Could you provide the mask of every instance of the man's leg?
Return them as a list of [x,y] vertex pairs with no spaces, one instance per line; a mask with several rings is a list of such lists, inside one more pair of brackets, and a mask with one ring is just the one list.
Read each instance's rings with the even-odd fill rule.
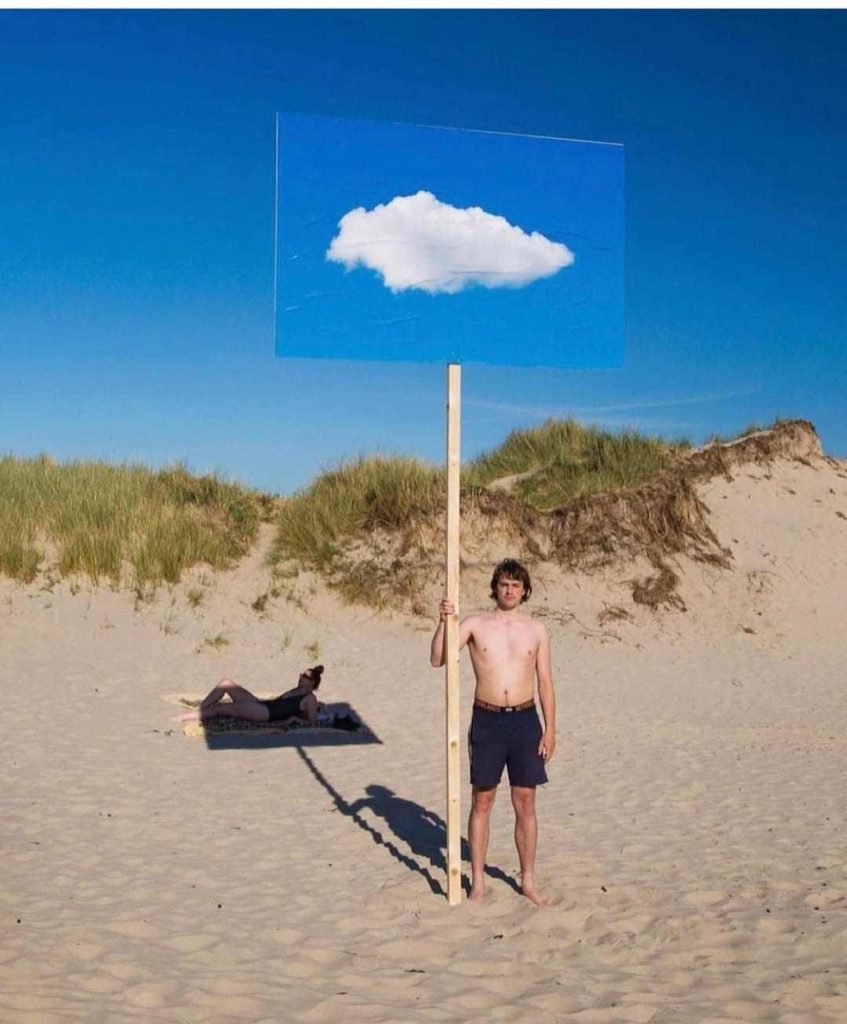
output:
[[474,786],[472,790],[472,803],[468,827],[468,838],[470,847],[472,880],[470,899],[481,900],[484,895],[484,877],[485,861],[489,839],[490,814],[496,794],[496,787],[487,789]]
[[535,805],[536,787],[511,786],[512,803],[515,813],[515,840],[519,857],[521,873],[521,892],[534,903],[540,906],[546,906],[550,901],[536,890],[534,876],[537,841],[537,819]]

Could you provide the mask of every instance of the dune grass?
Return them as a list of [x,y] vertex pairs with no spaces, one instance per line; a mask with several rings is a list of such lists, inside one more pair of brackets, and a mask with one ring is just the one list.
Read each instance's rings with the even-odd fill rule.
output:
[[[356,568],[360,562],[370,590],[377,569],[386,576],[385,590],[396,589],[409,561],[404,548],[417,524],[432,525],[444,513],[445,479],[442,469],[408,457],[361,457],[322,474],[289,499],[279,502],[210,476],[192,476],[183,465],[156,472],[140,465],[77,462],[59,466],[50,458],[23,459],[0,457],[0,572],[28,582],[34,578],[47,549],[62,575],[78,572],[140,587],[178,581],[182,570],[201,561],[222,569],[247,551],[270,504],[276,505],[277,533],[270,559],[272,565],[287,561],[322,574],[337,588],[357,593]],[[667,442],[630,431],[608,432],[566,419],[512,432],[500,446],[465,465],[462,476],[463,501],[492,502],[485,492],[500,490],[510,494],[505,504],[498,498],[492,514],[521,516],[520,508],[561,517],[562,511],[598,494],[615,495],[653,480],[691,445],[686,441]],[[358,539],[371,545],[367,554],[355,546]]]
[[339,553],[339,543],[375,530],[396,531],[423,517],[437,513],[444,503],[444,485],[442,475],[437,469],[415,459],[403,457],[367,457],[345,463],[321,475],[285,503],[278,520],[278,532],[271,558],[272,564],[290,558],[307,568],[322,572],[332,571]]
[[127,582],[138,587],[178,581],[182,570],[201,561],[220,569],[244,553],[256,535],[260,516],[260,496],[211,476],[193,476],[182,465],[155,472],[141,465],[76,462],[59,465],[47,456],[30,459],[0,457],[0,572],[23,581],[34,579],[46,546],[54,548],[61,576],[83,572],[97,581],[104,577],[116,584]]
[[[349,462],[321,475],[287,501],[281,513],[272,562],[290,559],[309,569],[330,574],[338,565],[344,544],[379,529],[392,532],[443,512],[445,492],[444,473],[437,468],[406,457],[371,457]],[[507,488],[516,497],[541,511],[560,506],[570,500],[603,491],[617,490],[655,477],[688,443],[671,444],[629,432],[614,434],[583,426],[572,420],[551,420],[537,428],[512,432],[501,446],[464,466],[462,480],[464,494],[471,495],[506,477],[522,476]]]
[[587,497],[599,493],[616,491],[651,480],[680,453],[692,447],[688,441],[668,442],[631,431],[611,432],[580,424],[572,419],[551,420],[538,427],[513,431],[499,447],[478,457],[468,464],[463,473],[463,483],[472,488],[488,488],[497,481],[517,477],[508,486],[510,493],[535,508],[544,511],[559,507],[574,499]]

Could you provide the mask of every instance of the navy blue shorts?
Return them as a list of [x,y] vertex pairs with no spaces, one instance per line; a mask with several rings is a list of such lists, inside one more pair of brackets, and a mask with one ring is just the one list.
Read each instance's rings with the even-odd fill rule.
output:
[[538,747],[544,732],[535,706],[521,711],[505,712],[491,711],[474,706],[468,737],[468,745],[470,761],[470,779],[472,786],[482,789],[492,789],[500,783],[504,766],[508,768],[510,786],[533,787],[548,782],[543,758],[538,753]]

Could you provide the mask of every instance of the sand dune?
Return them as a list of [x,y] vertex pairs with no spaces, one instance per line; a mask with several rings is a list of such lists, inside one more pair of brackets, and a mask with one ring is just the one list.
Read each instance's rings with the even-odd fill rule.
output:
[[[0,652],[3,666],[4,866],[0,881],[0,1019],[16,1024],[79,1021],[245,1022],[570,1021],[581,1024],[842,1023],[847,1020],[847,863],[844,830],[847,736],[843,610],[847,604],[847,465],[790,447],[764,462],[743,462],[697,485],[716,536],[733,553],[729,570],[678,558],[679,594],[685,608],[648,609],[632,601],[632,581],[646,566],[624,563],[587,576],[540,565],[532,605],[551,630],[560,710],[560,748],[540,805],[539,880],[553,896],[553,907],[538,911],[519,896],[507,792],[494,810],[487,902],[450,909],[444,898],[443,678],[427,666],[430,621],[347,608],[305,574],[258,612],[251,605],[271,585],[261,546],[232,573],[202,572],[138,605],[133,594],[43,578],[31,587],[0,581]],[[319,660],[327,666],[322,697],[351,703],[380,742],[212,747],[183,735],[173,694],[201,694],[226,674],[267,695],[292,685],[301,667]],[[483,569],[464,575],[464,609],[485,604]],[[463,664],[463,705],[467,717],[472,680]]]

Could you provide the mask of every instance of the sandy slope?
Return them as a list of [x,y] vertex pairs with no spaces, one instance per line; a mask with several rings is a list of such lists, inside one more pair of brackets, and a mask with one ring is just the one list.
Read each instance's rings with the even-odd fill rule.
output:
[[[50,582],[27,588],[0,582],[4,858],[0,886],[0,1020],[16,1022],[525,1021],[818,1024],[847,1021],[847,866],[843,814],[847,755],[843,612],[847,598],[847,467],[815,457],[747,467],[700,485],[719,539],[734,552],[731,572],[680,562],[685,611],[648,611],[631,603],[633,565],[588,578],[541,570],[533,605],[551,629],[560,705],[560,750],[542,795],[539,873],[555,904],[539,912],[517,896],[507,791],[495,809],[487,904],[449,909],[443,897],[442,680],[426,663],[430,624],[350,610],[302,576],[260,613],[250,606],[270,585],[259,551],[231,574],[200,574],[135,609],[132,595]],[[181,734],[169,693],[202,693],[226,673],[262,693],[277,693],[315,659],[327,665],[323,697],[349,701],[372,726],[381,744],[210,748]],[[480,574],[470,574],[464,606],[485,603]],[[607,606],[622,606],[630,618],[597,622]],[[472,684],[464,665],[465,713]]]

